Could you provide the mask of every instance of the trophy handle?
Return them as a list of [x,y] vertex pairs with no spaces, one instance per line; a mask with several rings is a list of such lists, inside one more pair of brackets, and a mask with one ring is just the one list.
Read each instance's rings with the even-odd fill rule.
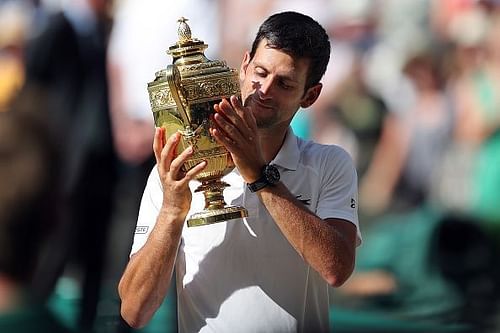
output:
[[185,127],[185,131],[180,131],[182,135],[188,139],[194,137],[196,133],[192,129],[191,124],[188,113],[186,109],[184,101],[186,100],[182,93],[181,89],[180,78],[180,73],[176,65],[172,64],[167,66],[166,72],[166,76],[170,91],[182,119]]

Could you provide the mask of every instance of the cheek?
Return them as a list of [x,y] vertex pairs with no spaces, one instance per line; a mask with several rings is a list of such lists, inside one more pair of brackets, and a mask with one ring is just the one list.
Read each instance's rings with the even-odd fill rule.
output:
[[292,96],[282,96],[284,97],[280,99],[280,104],[282,109],[287,111],[285,113],[289,114],[288,113],[293,115],[296,111],[296,110],[300,108],[300,99],[295,98]]
[[248,75],[245,79],[240,82],[240,88],[243,96],[245,96],[252,93],[254,89],[253,87],[253,83],[250,77]]
[[242,100],[243,103],[245,103],[245,101],[247,98],[252,92],[249,88],[247,83],[245,82],[241,82],[240,84],[240,88]]

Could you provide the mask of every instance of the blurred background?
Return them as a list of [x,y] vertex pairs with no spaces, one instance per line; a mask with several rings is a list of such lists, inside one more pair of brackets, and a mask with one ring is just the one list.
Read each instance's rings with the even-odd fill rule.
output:
[[[39,304],[43,304],[65,328],[88,332],[135,332],[120,320],[117,283],[128,260],[141,194],[154,161],[152,156],[153,120],[146,87],[154,78],[154,73],[172,63],[165,51],[177,41],[177,18],[187,16],[193,35],[209,44],[206,54],[210,59],[225,59],[230,67],[239,68],[243,53],[249,48],[260,23],[270,14],[288,9],[311,15],[325,27],[332,42],[332,53],[321,97],[311,108],[299,111],[291,124],[296,134],[325,144],[339,144],[351,154],[357,166],[359,181],[359,211],[363,245],[359,248],[355,272],[343,287],[331,290],[331,330],[337,332],[500,332],[500,280],[498,255],[500,235],[500,0],[178,0],[174,2],[157,0],[0,0],[0,114],[28,112],[33,121],[50,129],[53,148],[58,151],[57,221],[47,226],[45,242],[35,251],[38,261],[27,282],[20,284]],[[176,332],[176,297],[169,297],[143,332]],[[10,166],[9,154],[0,154],[0,167]],[[13,314],[5,310],[0,316],[0,327]],[[3,190],[16,185],[1,179]],[[22,167],[12,172],[22,178]],[[0,265],[0,288],[3,270]]]

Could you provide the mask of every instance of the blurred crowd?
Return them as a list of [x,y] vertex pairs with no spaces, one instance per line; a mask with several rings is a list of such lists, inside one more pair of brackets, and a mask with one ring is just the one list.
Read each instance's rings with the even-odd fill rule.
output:
[[[56,193],[58,212],[45,234],[47,241],[37,249],[38,263],[23,284],[41,304],[76,293],[79,300],[70,327],[101,332],[130,332],[120,321],[115,286],[128,259],[140,197],[152,164],[153,120],[146,87],[157,72],[172,61],[165,51],[177,41],[177,18],[187,17],[194,36],[209,44],[206,54],[210,59],[225,59],[230,67],[238,68],[259,24],[272,13],[288,10],[304,12],[322,23],[331,38],[332,52],[320,99],[309,109],[299,111],[291,125],[297,135],[322,143],[342,145],[357,163],[359,182],[359,210],[363,244],[359,249],[355,273],[345,286],[332,292],[333,329],[341,333],[343,326],[361,330],[359,320],[349,322],[349,313],[376,319],[381,326],[385,323],[411,323],[430,324],[422,332],[471,329],[475,332],[496,332],[500,327],[500,280],[497,255],[500,241],[500,1],[494,0],[189,0],[0,0],[0,114],[29,113],[29,126],[10,126],[31,132],[34,121],[49,129],[58,156],[57,183],[50,188]],[[13,174],[1,173],[1,193],[17,185],[7,180],[31,171],[18,167]],[[0,150],[0,170],[11,164],[10,155]],[[24,134],[0,133],[0,149],[7,135],[18,140]],[[175,331],[175,316],[161,322]],[[0,227],[10,221],[0,210]],[[0,299],[4,270],[4,261],[0,267]],[[33,201],[19,200],[30,211]],[[4,251],[4,238],[0,234],[0,251]],[[2,211],[14,207],[0,202]]]

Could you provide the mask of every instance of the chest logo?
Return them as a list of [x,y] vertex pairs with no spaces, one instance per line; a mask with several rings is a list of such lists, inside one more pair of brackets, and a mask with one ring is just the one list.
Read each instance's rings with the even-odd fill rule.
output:
[[296,198],[297,199],[304,204],[309,206],[310,204],[311,199],[301,199],[302,197],[302,195],[297,195]]

